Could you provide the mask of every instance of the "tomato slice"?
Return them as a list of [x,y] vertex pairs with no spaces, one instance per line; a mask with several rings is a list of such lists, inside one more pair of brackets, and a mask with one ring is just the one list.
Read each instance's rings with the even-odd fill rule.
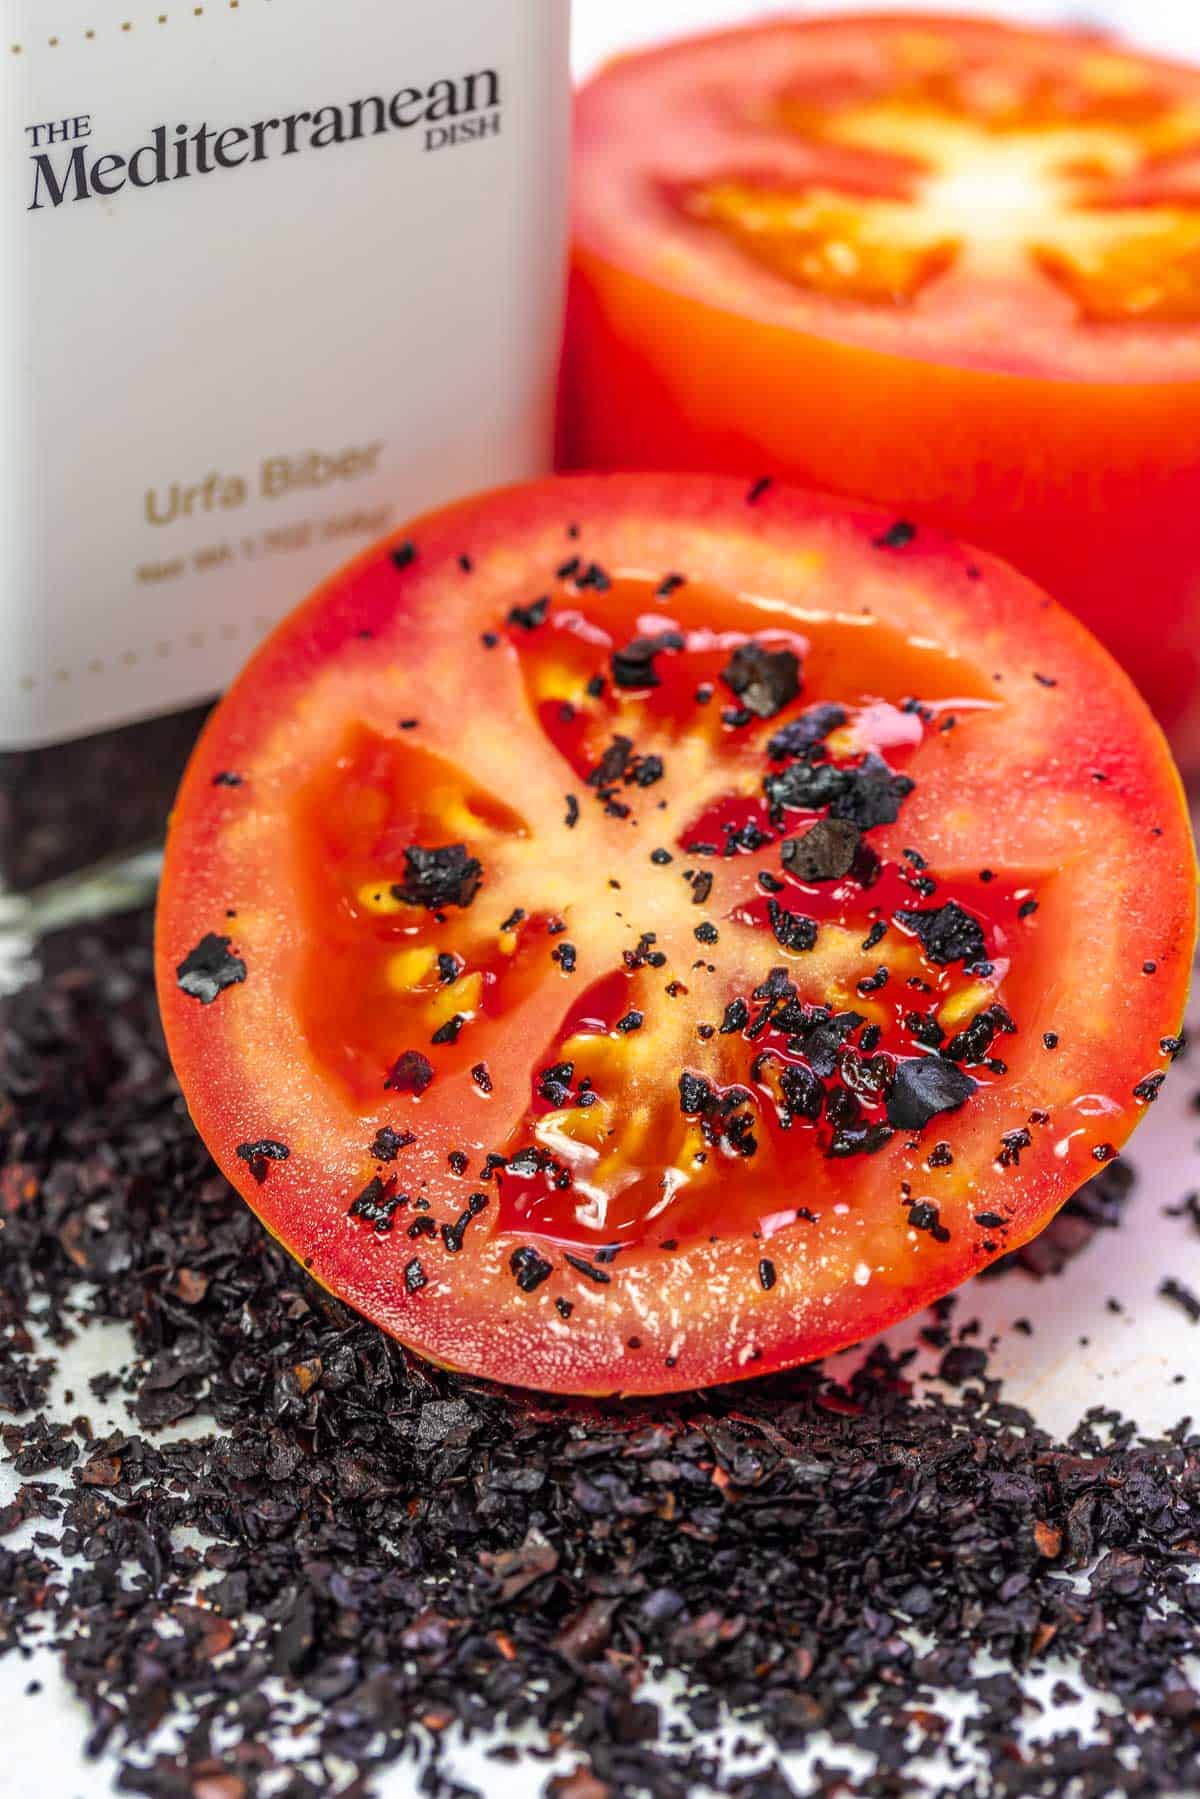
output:
[[[1197,503],[1200,463],[1200,72],[1122,50],[1088,33],[1036,31],[987,22],[897,15],[764,23],[620,59],[582,90],[577,115],[575,239],[563,410],[563,455],[566,465],[690,467],[776,474],[909,507],[1010,557],[1083,615],[1128,666],[1191,760],[1200,760],[1200,588],[1186,522]],[[1151,592],[1162,633],[1146,633],[1131,592]]]
[[508,1381],[565,1391],[653,1391],[747,1376],[818,1355],[898,1319],[1029,1237],[1130,1131],[1156,1090],[1182,1011],[1194,933],[1193,862],[1180,788],[1158,730],[1123,674],[1075,622],[1015,572],[899,518],[773,486],[684,477],[594,476],[532,484],[437,512],[352,564],[281,625],[222,702],[193,757],[171,826],[158,920],[158,978],[169,1045],[194,1119],[222,1168],[278,1238],[328,1287],[432,1359]]

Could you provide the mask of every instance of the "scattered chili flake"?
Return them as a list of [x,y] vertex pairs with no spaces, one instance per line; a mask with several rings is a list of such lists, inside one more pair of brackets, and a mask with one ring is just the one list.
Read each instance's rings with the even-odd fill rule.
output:
[[526,632],[531,632],[543,624],[548,613],[550,602],[548,595],[543,595],[527,606],[515,605],[510,608],[507,617],[509,623]]
[[1179,1307],[1193,1323],[1200,1322],[1200,1299],[1193,1290],[1175,1277],[1169,1276],[1162,1281],[1158,1290],[1160,1295]]
[[247,1163],[254,1178],[260,1185],[266,1180],[270,1162],[287,1160],[291,1149],[285,1144],[271,1138],[240,1143],[236,1148],[236,1155]]
[[920,1130],[937,1114],[958,1110],[975,1091],[977,1083],[959,1067],[936,1054],[926,1057],[904,1058],[897,1063],[894,1078],[887,1094],[886,1109],[889,1122],[898,1129]]
[[205,1005],[213,1003],[221,992],[228,987],[245,981],[247,974],[246,963],[231,952],[232,938],[210,932],[205,935],[176,968],[177,982],[182,991]]
[[472,903],[482,879],[483,869],[478,859],[470,855],[462,842],[433,848],[411,845],[404,850],[405,874],[403,881],[393,884],[390,890],[393,897],[404,904],[436,911],[451,904],[464,909]]
[[529,1293],[535,1291],[553,1272],[552,1264],[544,1258],[531,1246],[520,1246],[511,1253],[509,1265],[518,1286],[523,1291]]
[[955,901],[951,900],[939,907],[913,910],[897,910],[894,921],[915,934],[930,960],[943,965],[958,961],[970,964],[980,962],[986,956],[986,943],[981,925]]
[[738,698],[742,708],[753,717],[764,719],[774,717],[798,695],[800,690],[800,666],[796,653],[786,648],[771,650],[752,639],[739,644],[721,673],[721,679]]
[[410,1049],[403,1052],[392,1066],[384,1084],[385,1088],[419,1097],[428,1088],[434,1077],[434,1068],[425,1055],[419,1051]]
[[862,841],[859,827],[848,819],[828,817],[815,822],[803,836],[788,838],[782,843],[780,853],[783,864],[796,879],[809,883],[821,883],[839,880],[849,874],[854,865]]
[[564,1257],[565,1261],[595,1284],[602,1285],[610,1283],[611,1277],[606,1270],[598,1267],[584,1258],[573,1253],[567,1252]]

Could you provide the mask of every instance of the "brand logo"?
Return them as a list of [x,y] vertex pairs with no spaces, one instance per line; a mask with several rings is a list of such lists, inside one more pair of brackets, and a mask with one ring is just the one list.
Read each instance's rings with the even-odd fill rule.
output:
[[436,80],[426,88],[404,87],[385,97],[378,95],[218,129],[203,121],[197,128],[187,123],[155,126],[144,143],[125,153],[95,152],[90,113],[26,126],[33,172],[29,210],[56,209],[63,203],[115,195],[126,187],[149,188],[160,184],[396,132],[422,131],[424,150],[435,150],[500,134],[500,76],[495,69]]

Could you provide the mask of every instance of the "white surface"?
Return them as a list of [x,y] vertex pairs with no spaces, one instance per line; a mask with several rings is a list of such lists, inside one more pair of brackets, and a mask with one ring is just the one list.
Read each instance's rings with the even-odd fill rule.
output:
[[[1153,1434],[1200,1410],[1200,1329],[1157,1292],[1167,1273],[1200,1290],[1200,1233],[1189,1218],[1165,1215],[1190,1188],[1200,1187],[1200,1114],[1191,1102],[1200,1078],[1200,1050],[1178,1062],[1130,1148],[1140,1178],[1120,1229],[1101,1232],[1063,1274],[1038,1283],[1020,1272],[970,1284],[959,1293],[954,1322],[981,1321],[981,1341],[1000,1336],[988,1371],[1003,1378],[1005,1399],[1027,1407],[1052,1433],[1066,1434],[1090,1406],[1115,1407]],[[7,1753],[0,1763],[0,1799],[31,1799],[30,1769],[37,1768],[36,1791],[53,1799],[99,1799],[113,1790],[116,1757],[85,1765],[80,1753],[87,1726],[83,1709],[62,1680],[56,1659],[49,1650],[26,1662],[13,1655],[0,1660],[0,1716],[5,1720]],[[451,1737],[450,1770],[491,1799],[535,1799],[550,1776],[575,1765],[571,1754],[512,1765],[488,1760],[486,1737],[465,1745]],[[52,1394],[51,1415],[71,1414],[58,1397],[66,1387],[82,1397],[91,1374],[127,1363],[132,1353],[127,1331],[116,1325],[90,1329],[63,1359]],[[806,1751],[783,1762],[801,1794],[814,1756],[864,1772],[870,1762],[815,1738]],[[1095,1702],[1086,1699],[1068,1715],[1059,1707],[1029,1712],[1032,1734],[1076,1725],[1085,1733]],[[372,1790],[382,1799],[414,1799],[417,1790],[411,1761],[379,1775]],[[1077,1670],[1051,1657],[1029,1675],[1026,1689],[1043,1696],[1061,1675],[1082,1686]],[[138,1428],[116,1399],[102,1407],[88,1397],[87,1408],[97,1432]],[[947,1791],[981,1769],[970,1753],[961,1769],[941,1768]],[[646,1688],[669,1720],[675,1687],[669,1680]],[[923,1316],[888,1334],[896,1348],[913,1344]],[[18,1485],[10,1468],[0,1462],[0,1505]],[[42,1525],[35,1520],[4,1541],[7,1547],[23,1546]],[[198,1417],[163,1437],[206,1434],[209,1424]],[[939,1358],[922,1347],[914,1373],[932,1375]],[[940,1694],[937,1704],[956,1716],[970,1702]],[[1030,1338],[1009,1328],[1022,1316],[1034,1323]],[[724,1733],[724,1742],[755,1735],[739,1726]],[[1200,983],[1191,1025],[1200,1040]],[[31,1678],[43,1683],[40,1695],[24,1696]],[[866,1346],[847,1353],[845,1370],[866,1352]],[[300,1757],[306,1741],[298,1735],[289,1746]]]
[[[1140,1179],[1121,1230],[1102,1233],[1062,1276],[1039,1284],[1019,1275],[967,1287],[960,1295],[956,1318],[979,1317],[985,1334],[1003,1333],[992,1368],[1004,1377],[1006,1399],[1028,1406],[1047,1429],[1065,1433],[1091,1405],[1117,1406],[1153,1432],[1200,1408],[1200,1330],[1156,1292],[1166,1272],[1200,1288],[1200,1235],[1188,1219],[1164,1216],[1189,1188],[1200,1186],[1200,1115],[1190,1104],[1200,1072],[1185,1060],[1177,1066],[1131,1148]],[[6,1725],[5,1755],[0,1764],[0,1799],[28,1799],[34,1792],[56,1799],[96,1799],[112,1791],[113,1759],[86,1766],[80,1752],[86,1726],[82,1710],[61,1681],[53,1656],[44,1653],[28,1664],[11,1655],[0,1662],[0,1713]],[[786,9],[727,0],[577,0],[575,63],[580,72],[622,45],[721,20]],[[1200,11],[1187,0],[1116,0],[1089,12],[1124,26],[1142,43],[1200,51]],[[553,1773],[574,1765],[575,1756],[514,1766],[487,1761],[484,1742],[454,1752],[455,1772],[493,1799],[533,1799]],[[59,1381],[81,1391],[90,1372],[126,1361],[130,1348],[122,1330],[92,1331],[73,1354]],[[410,1763],[376,1781],[380,1799],[409,1799],[417,1790]],[[1013,16],[1062,17],[1058,6],[993,4],[992,10]],[[1050,1662],[1030,1680],[1031,1690],[1041,1691],[1069,1669]],[[1086,1703],[1077,1717],[1047,1713],[1040,1731],[1088,1722]],[[789,1757],[785,1765],[800,1789],[818,1741],[804,1757]],[[98,1430],[124,1426],[125,1415],[90,1406]],[[1006,1329],[1020,1315],[1035,1322],[1031,1339]],[[11,1471],[0,1463],[0,1504],[15,1486]],[[863,1767],[847,1753],[835,1750],[826,1757],[832,1765]],[[944,1769],[947,1785],[978,1771],[970,1761],[963,1771]],[[891,1334],[893,1343],[912,1342],[918,1322]],[[26,1700],[23,1689],[32,1677],[44,1683],[41,1695]],[[658,1685],[651,1696],[669,1705],[672,1689]],[[1107,1307],[1110,1296],[1123,1305],[1118,1315]]]

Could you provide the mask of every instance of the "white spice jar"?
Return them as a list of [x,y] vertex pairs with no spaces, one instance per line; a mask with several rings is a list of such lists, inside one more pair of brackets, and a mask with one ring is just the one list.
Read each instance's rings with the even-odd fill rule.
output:
[[[408,514],[472,488],[530,475],[549,467],[564,250],[569,99],[567,0],[2,0],[6,133],[0,273],[0,632],[0,881],[20,889],[144,836],[159,817],[196,720],[183,714],[216,694],[263,633],[326,572]],[[95,818],[100,771],[110,790],[109,820]]]

